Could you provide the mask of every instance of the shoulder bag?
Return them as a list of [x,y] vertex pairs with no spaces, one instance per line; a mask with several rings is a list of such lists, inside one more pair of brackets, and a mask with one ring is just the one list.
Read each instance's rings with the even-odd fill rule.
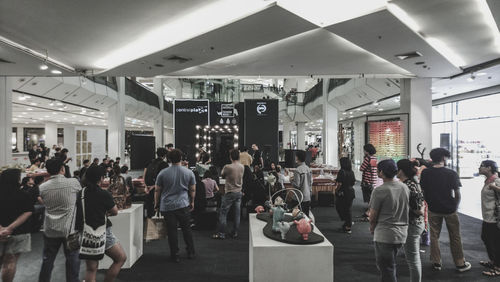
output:
[[83,224],[83,228],[81,245],[80,250],[80,259],[101,260],[104,256],[105,251],[106,235],[106,215],[105,217],[104,224],[95,229],[86,223],[85,206],[85,192],[86,188],[83,188],[82,193]]

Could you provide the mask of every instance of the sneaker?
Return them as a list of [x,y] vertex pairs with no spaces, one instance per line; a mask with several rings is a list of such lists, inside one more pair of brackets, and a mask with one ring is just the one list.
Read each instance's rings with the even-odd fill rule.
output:
[[457,271],[462,272],[463,272],[467,271],[471,269],[471,264],[469,262],[465,262],[463,266],[457,267]]
[[441,271],[440,270],[442,269],[442,265],[438,263],[434,263],[432,266],[433,270]]

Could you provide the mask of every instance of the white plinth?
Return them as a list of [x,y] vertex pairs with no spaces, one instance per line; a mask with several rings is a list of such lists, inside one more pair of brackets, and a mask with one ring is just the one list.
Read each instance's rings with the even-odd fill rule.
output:
[[[266,281],[273,282],[283,281],[284,282],[297,281],[332,282],[334,277],[333,260],[333,245],[325,238],[324,242],[312,245],[298,245],[288,244],[269,239],[263,234],[263,228],[266,224],[265,222],[257,219],[255,214],[250,214],[249,263],[249,281],[262,282]],[[315,225],[314,232],[321,235],[322,234]]]
[[[143,204],[133,204],[131,208],[119,211],[117,216],[109,217],[113,225],[112,228],[113,234],[117,237],[127,256],[127,259],[122,268],[131,268],[136,261],[142,256],[143,252]],[[112,262],[112,261],[109,257],[105,256],[103,260],[100,261],[99,265],[99,269],[108,269]]]

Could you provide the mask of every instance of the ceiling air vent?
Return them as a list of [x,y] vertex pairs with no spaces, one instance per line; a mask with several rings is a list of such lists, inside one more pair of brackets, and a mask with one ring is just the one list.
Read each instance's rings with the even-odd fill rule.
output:
[[10,64],[15,63],[1,58],[0,59],[0,63],[8,63]]
[[186,58],[175,55],[171,55],[173,56],[165,57],[163,58],[164,60],[178,62],[176,63],[182,64],[192,60],[191,58]]
[[421,57],[422,55],[422,54],[416,51],[413,52],[412,52],[401,54],[395,55],[398,59],[403,60],[411,59],[412,58]]

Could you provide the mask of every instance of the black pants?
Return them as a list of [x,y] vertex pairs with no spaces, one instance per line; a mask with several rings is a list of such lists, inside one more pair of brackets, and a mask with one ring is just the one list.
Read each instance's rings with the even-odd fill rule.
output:
[[187,207],[172,211],[162,212],[162,214],[165,219],[167,226],[167,231],[168,239],[170,250],[171,257],[177,257],[179,252],[178,239],[177,222],[180,226],[183,234],[184,241],[186,245],[187,252],[190,254],[195,254],[194,246],[191,229],[190,228],[190,216],[189,207]]
[[302,212],[309,217],[310,205],[311,202],[309,201],[305,202],[302,202],[301,205]]
[[353,198],[351,197],[344,197],[336,196],[336,201],[335,206],[341,220],[344,221],[343,227],[349,227],[349,229],[352,225],[352,208]]
[[485,245],[489,259],[495,266],[500,267],[500,229],[498,228],[496,223],[488,223],[483,221],[482,228],[481,238]]
[[149,194],[146,195],[145,207],[148,219],[153,217],[155,213],[154,204],[155,188],[151,189],[153,190],[150,190]]

